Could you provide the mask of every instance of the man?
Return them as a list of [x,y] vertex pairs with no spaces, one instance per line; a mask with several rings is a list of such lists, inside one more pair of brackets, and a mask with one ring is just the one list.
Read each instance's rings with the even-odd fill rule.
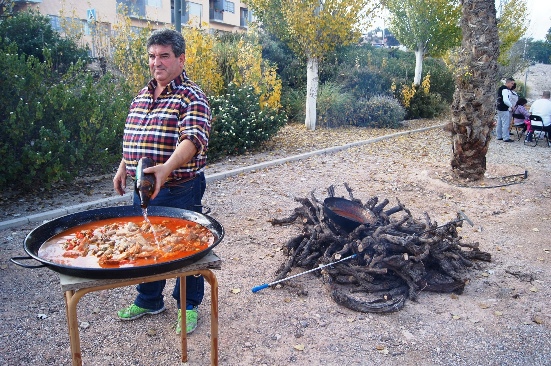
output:
[[547,127],[546,130],[551,130],[551,114],[551,99],[550,101],[551,91],[543,91],[542,98],[537,100],[533,102],[531,106],[530,111],[532,115],[537,115],[541,117],[543,121],[543,125]]
[[[211,126],[211,111],[206,97],[199,87],[188,78],[184,69],[185,55],[185,40],[179,32],[167,29],[153,31],[147,42],[150,72],[153,78],[132,101],[126,121],[123,140],[123,157],[113,180],[114,188],[120,195],[124,194],[127,174],[135,179],[137,162],[141,158],[146,156],[155,160],[155,166],[144,169],[144,173],[153,173],[155,177],[155,189],[151,197],[150,205],[175,207],[202,212],[201,200],[206,187],[204,172],[208,142]],[[158,281],[137,285],[138,294],[133,304],[117,313],[120,320],[132,320],[147,314],[157,314],[165,310],[162,294],[166,281]],[[204,291],[204,277],[188,276],[186,280],[186,332],[191,333],[197,327],[197,307],[202,302]],[[181,306],[178,280],[172,294],[176,300],[178,308],[178,321],[175,332],[180,333]],[[133,201],[136,206],[140,204],[139,197],[135,192]]]
[[497,124],[496,129],[497,139],[506,142],[514,142],[510,138],[510,134],[511,112],[513,106],[511,99],[511,89],[515,83],[515,80],[512,78],[507,78],[505,84],[505,85],[500,86],[497,92]]

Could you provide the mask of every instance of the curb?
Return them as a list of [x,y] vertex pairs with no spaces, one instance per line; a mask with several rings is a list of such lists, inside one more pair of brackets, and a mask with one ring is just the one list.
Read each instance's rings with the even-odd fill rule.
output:
[[[374,138],[355,142],[344,145],[322,149],[288,157],[273,160],[210,175],[206,175],[206,179],[207,183],[227,178],[233,176],[274,166],[290,162],[308,158],[312,156],[332,153],[337,152],[351,148],[381,141],[409,134],[417,133],[443,127],[444,123],[439,125],[395,133]],[[35,222],[40,222],[53,219],[58,217],[77,212],[82,211],[91,206],[100,204],[120,202],[131,198],[132,192],[129,192],[122,196],[116,196],[88,202],[27,216],[0,222],[0,230],[12,228]]]

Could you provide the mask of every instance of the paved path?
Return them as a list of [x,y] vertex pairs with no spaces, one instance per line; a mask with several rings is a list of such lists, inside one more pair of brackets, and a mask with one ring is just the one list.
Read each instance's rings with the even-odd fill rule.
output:
[[[264,162],[209,175],[206,175],[207,183],[255,170],[259,170],[277,165],[308,158],[317,155],[332,153],[353,147],[368,144],[409,134],[422,132],[433,129],[445,126],[441,124],[434,126],[399,132],[370,139],[355,142],[344,145],[332,147]],[[81,203],[80,204],[43,212],[10,220],[0,222],[0,230],[16,227],[30,223],[54,219],[61,216],[85,210],[91,206],[109,203],[117,203],[126,200],[130,201],[130,197],[133,192],[129,192],[122,196],[115,196],[93,201]]]

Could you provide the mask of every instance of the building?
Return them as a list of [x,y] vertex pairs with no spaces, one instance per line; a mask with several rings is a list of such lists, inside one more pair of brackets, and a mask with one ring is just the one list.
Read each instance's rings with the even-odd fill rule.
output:
[[[131,26],[140,28],[150,24],[155,28],[170,26],[175,24],[174,0],[29,0],[15,0],[15,11],[34,9],[42,14],[50,17],[53,28],[63,34],[63,20],[69,20],[72,24],[76,24],[83,36],[82,41],[90,46],[92,57],[102,56],[99,47],[93,47],[98,42],[95,38],[97,34],[113,34],[113,24],[116,24],[118,11],[125,11],[131,20]],[[240,1],[216,0],[195,0],[191,1],[181,0],[182,7],[181,16],[181,26],[208,27],[209,31],[236,32],[245,31],[252,20],[252,15],[246,4]]]

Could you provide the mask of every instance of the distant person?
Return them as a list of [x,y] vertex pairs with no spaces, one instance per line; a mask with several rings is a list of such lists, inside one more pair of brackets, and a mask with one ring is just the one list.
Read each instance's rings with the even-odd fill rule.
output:
[[511,89],[516,81],[512,78],[507,78],[505,84],[499,87],[497,94],[497,123],[496,128],[497,140],[502,140],[505,142],[514,142],[510,139],[511,117],[511,113],[513,105],[511,99],[512,94],[510,89]]
[[542,98],[537,100],[533,102],[531,106],[530,111],[532,115],[536,115],[541,117],[543,122],[544,127],[544,131],[551,133],[551,101],[550,99],[551,95],[551,91],[543,91]]
[[[513,126],[520,127],[524,128],[523,129],[522,133],[527,132],[526,140],[530,141],[528,138],[531,131],[530,124],[530,112],[526,108],[527,100],[524,98],[519,98],[516,104],[513,108]],[[521,116],[523,118],[517,118]]]

